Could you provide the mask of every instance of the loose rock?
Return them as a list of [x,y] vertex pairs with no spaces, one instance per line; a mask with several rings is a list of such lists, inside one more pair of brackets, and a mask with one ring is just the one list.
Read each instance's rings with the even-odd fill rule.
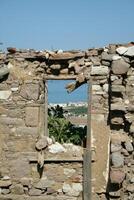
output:
[[129,48],[128,46],[126,53],[125,51],[124,55],[132,57],[134,56],[134,46],[130,46]]
[[122,147],[121,148],[121,144],[117,143],[113,143],[115,144],[111,143],[111,152],[115,152],[120,151]]
[[113,73],[118,75],[119,74],[123,74],[127,73],[127,72],[129,68],[131,66],[122,59],[121,61],[121,59],[119,60],[113,61],[111,66]]
[[12,185],[12,184],[11,180],[0,180],[0,188],[4,187],[8,187]]
[[111,61],[112,61],[113,57],[113,55],[111,54],[106,53],[108,52],[103,52],[101,56],[102,60]]
[[121,170],[111,170],[110,173],[110,177],[111,183],[117,184],[121,184],[125,178],[125,173]]
[[126,141],[125,143],[125,147],[128,152],[133,152],[134,148],[133,150],[133,146],[131,142],[130,141]]
[[50,153],[55,153],[53,154],[64,152],[66,152],[66,150],[62,145],[57,142],[56,143],[49,146],[48,148]]
[[113,61],[120,60],[121,58],[122,57],[118,55],[114,55],[112,58]]
[[98,66],[100,67],[96,66],[98,67],[92,67],[91,74],[92,75],[107,75],[109,71],[108,67],[104,66]]
[[16,194],[20,195],[24,194],[24,190],[22,185],[20,184],[15,184],[17,185],[12,185],[10,188],[12,194]]
[[32,196],[40,196],[42,193],[42,191],[38,189],[34,188],[33,188],[29,190],[29,195]]
[[35,183],[34,182],[34,187],[38,189],[44,190],[45,189],[52,186],[55,182],[53,180],[49,180],[45,177],[41,178],[39,182]]
[[120,167],[124,165],[124,159],[123,154],[122,156],[120,152],[113,152],[112,155],[112,163],[114,167]]
[[120,53],[118,54],[123,55],[126,51],[127,53],[128,48],[126,47],[120,47],[116,49],[117,53]]
[[134,184],[131,184],[127,186],[127,191],[132,192],[130,193],[134,193]]

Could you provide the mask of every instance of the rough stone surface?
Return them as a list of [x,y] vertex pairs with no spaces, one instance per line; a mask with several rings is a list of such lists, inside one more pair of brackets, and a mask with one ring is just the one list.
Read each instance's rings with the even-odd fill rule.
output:
[[12,125],[17,127],[18,126],[23,126],[24,124],[24,123],[23,119],[19,118],[14,118],[3,116],[1,117],[0,118],[0,122],[3,124],[8,125]]
[[111,191],[109,192],[110,198],[119,198],[121,195],[121,191],[119,190],[115,191]]
[[20,184],[15,184],[17,185],[12,185],[10,188],[12,194],[16,194],[20,195],[24,194],[24,190],[22,185]]
[[125,74],[128,70],[130,66],[128,63],[126,63],[123,59],[121,60],[117,60],[112,62],[112,66],[111,66],[113,73],[118,75],[119,74]]
[[37,84],[26,84],[22,86],[21,89],[20,94],[24,99],[31,100],[38,100],[39,96],[39,85]]
[[125,87],[121,85],[112,85],[112,89],[111,87],[112,91],[113,92],[125,92]]
[[120,60],[121,58],[122,57],[118,55],[114,55],[112,58],[112,60],[117,61],[115,60]]
[[125,111],[126,110],[124,104],[120,103],[121,104],[117,103],[113,103],[115,104],[111,104],[111,110]]
[[77,170],[72,169],[64,168],[64,174],[69,177],[73,175],[76,171]]
[[122,147],[121,144],[117,143],[111,143],[111,152],[115,152],[120,151]]
[[82,185],[79,183],[72,183],[72,185],[68,184],[69,183],[64,183],[63,186],[63,192],[67,194],[69,196],[75,196],[75,197],[79,196],[80,192],[82,192]]
[[102,55],[102,60],[111,61],[112,61],[113,57],[113,55],[111,54],[106,53],[108,52],[103,52]]
[[109,71],[108,68],[109,67],[103,66],[98,66],[100,67],[96,66],[98,67],[92,67],[91,75],[101,75],[99,76],[103,75],[107,75]]
[[104,60],[102,60],[101,64],[105,66],[110,66],[112,64],[108,61]]
[[103,90],[107,93],[109,92],[109,85],[108,84],[104,84],[103,86]]
[[4,188],[3,190],[2,188],[1,194],[2,194],[6,195],[10,193],[10,190],[6,188]]
[[11,93],[10,89],[8,92],[8,90],[6,91],[0,91],[0,99],[5,100],[6,100],[10,97]]
[[114,124],[117,125],[115,124],[119,125],[123,125],[124,123],[124,121],[122,117],[115,117],[111,119],[111,124]]
[[113,152],[112,155],[112,163],[114,167],[120,167],[124,165],[124,159],[120,152]]
[[125,173],[121,170],[111,170],[110,175],[111,184],[112,183],[117,184],[121,184],[125,178]]
[[40,196],[42,193],[42,191],[35,188],[33,188],[29,190],[29,195],[32,196]]
[[134,148],[133,150],[133,146],[131,142],[130,141],[126,141],[125,143],[125,147],[128,152],[133,152]]
[[127,191],[132,192],[130,193],[134,193],[134,185],[132,184],[127,186]]
[[15,159],[12,158],[10,153],[9,156],[10,160],[11,158],[9,167],[12,169],[10,173],[11,173],[12,176],[17,178],[18,179],[25,177],[27,177],[29,175],[30,171],[30,167],[28,161],[28,159],[24,157],[18,156],[18,158],[15,157]]
[[56,143],[49,146],[48,148],[50,153],[56,154],[57,153],[65,152],[66,150],[62,145],[57,142]]
[[28,186],[26,187],[30,188],[32,184],[32,178],[23,177],[23,179],[22,177],[20,181],[23,186]]
[[38,126],[39,120],[38,122],[39,118],[39,108],[37,107],[26,107],[25,113],[26,117],[25,120],[26,126],[34,127]]
[[50,188],[55,182],[53,180],[49,180],[46,178],[41,178],[40,181],[34,184],[34,187],[38,189],[43,189]]
[[129,48],[128,46],[126,53],[125,51],[125,55],[132,57],[134,57],[134,46],[130,46]]
[[100,85],[93,85],[92,90],[95,91],[101,91],[102,89]]
[[0,180],[0,186],[1,188],[5,187],[9,187],[11,184],[12,186],[12,184],[11,180]]
[[130,133],[133,133],[134,135],[134,123],[132,123],[130,127]]
[[118,54],[123,55],[126,51],[127,53],[128,48],[126,47],[120,47],[116,49],[117,53],[120,53]]

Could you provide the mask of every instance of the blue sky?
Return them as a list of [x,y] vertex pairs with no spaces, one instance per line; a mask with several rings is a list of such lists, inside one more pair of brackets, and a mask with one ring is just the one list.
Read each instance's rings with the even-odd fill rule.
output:
[[10,46],[14,46],[18,48],[33,48],[38,50],[45,49],[62,49],[66,50],[73,49],[86,49],[92,47],[97,47],[104,46],[110,43],[123,43],[131,41],[134,41],[134,28],[133,24],[134,18],[134,0],[0,0],[0,42],[4,42],[0,47],[2,50]]

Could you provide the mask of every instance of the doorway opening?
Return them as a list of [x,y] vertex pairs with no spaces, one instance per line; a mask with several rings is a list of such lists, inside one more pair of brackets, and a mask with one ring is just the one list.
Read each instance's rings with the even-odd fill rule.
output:
[[[57,144],[59,150],[59,144],[61,148],[61,143],[63,143],[62,147],[66,147],[65,152],[66,156],[64,157],[60,154],[55,157],[57,158],[51,158],[51,162],[72,163],[79,163],[81,167],[82,173],[82,179],[81,183],[82,187],[82,192],[83,200],[87,200],[91,199],[91,105],[92,87],[91,80],[84,85],[85,89],[83,93],[86,94],[85,102],[81,102],[79,112],[77,109],[77,116],[76,114],[76,110],[74,114],[74,107],[71,106],[76,106],[78,102],[78,97],[72,101],[65,102],[65,93],[70,96],[73,96],[74,92],[73,83],[70,83],[71,77],[67,83],[67,87],[65,83],[60,81],[63,79],[57,79],[52,83],[57,87],[58,93],[56,91],[54,95],[50,94],[53,93],[51,89],[51,84],[50,79],[45,80],[44,85],[45,83],[45,107],[44,111],[45,115],[45,125],[44,129],[46,134],[46,136],[50,136],[57,148]],[[86,124],[82,125],[79,120],[76,125],[74,121],[72,122],[69,118],[72,111],[75,117],[81,120],[85,114],[86,120]],[[69,91],[71,85],[71,92],[73,91],[71,95],[66,93],[65,87],[67,90],[69,84]],[[59,93],[59,89],[61,85],[65,92]],[[55,100],[57,95],[59,100],[64,99],[64,102]],[[81,96],[82,92],[79,90],[81,87],[76,90]],[[86,113],[80,113],[86,111]],[[76,87],[76,82],[74,84]],[[69,108],[69,104],[70,106],[72,108]],[[76,148],[78,151],[76,153]],[[81,152],[80,155],[78,152]],[[63,95],[63,99],[61,95]],[[84,108],[83,110],[83,106],[85,106]],[[74,130],[76,131],[74,134]],[[51,122],[50,124],[49,119]],[[72,130],[73,127],[73,132]],[[50,162],[50,157],[49,160]],[[77,103],[76,102],[77,99]]]
[[48,127],[49,135],[50,137],[54,137],[55,141],[61,143],[71,143],[85,147],[86,143],[87,121],[87,110],[88,106],[87,99],[87,84],[85,84],[71,93],[67,93],[66,87],[70,82],[72,80],[49,80],[48,83]]

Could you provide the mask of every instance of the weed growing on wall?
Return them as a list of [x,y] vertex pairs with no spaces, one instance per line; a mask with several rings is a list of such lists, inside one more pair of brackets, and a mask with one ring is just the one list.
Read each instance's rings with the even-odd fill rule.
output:
[[63,110],[63,108],[58,105],[55,107],[51,107],[48,111],[48,125],[49,133],[50,137],[53,136],[57,142],[64,143],[70,143],[70,142],[77,145],[82,145],[84,140],[85,140],[86,134],[86,127],[78,127],[74,125],[64,117],[64,113],[67,112]]

